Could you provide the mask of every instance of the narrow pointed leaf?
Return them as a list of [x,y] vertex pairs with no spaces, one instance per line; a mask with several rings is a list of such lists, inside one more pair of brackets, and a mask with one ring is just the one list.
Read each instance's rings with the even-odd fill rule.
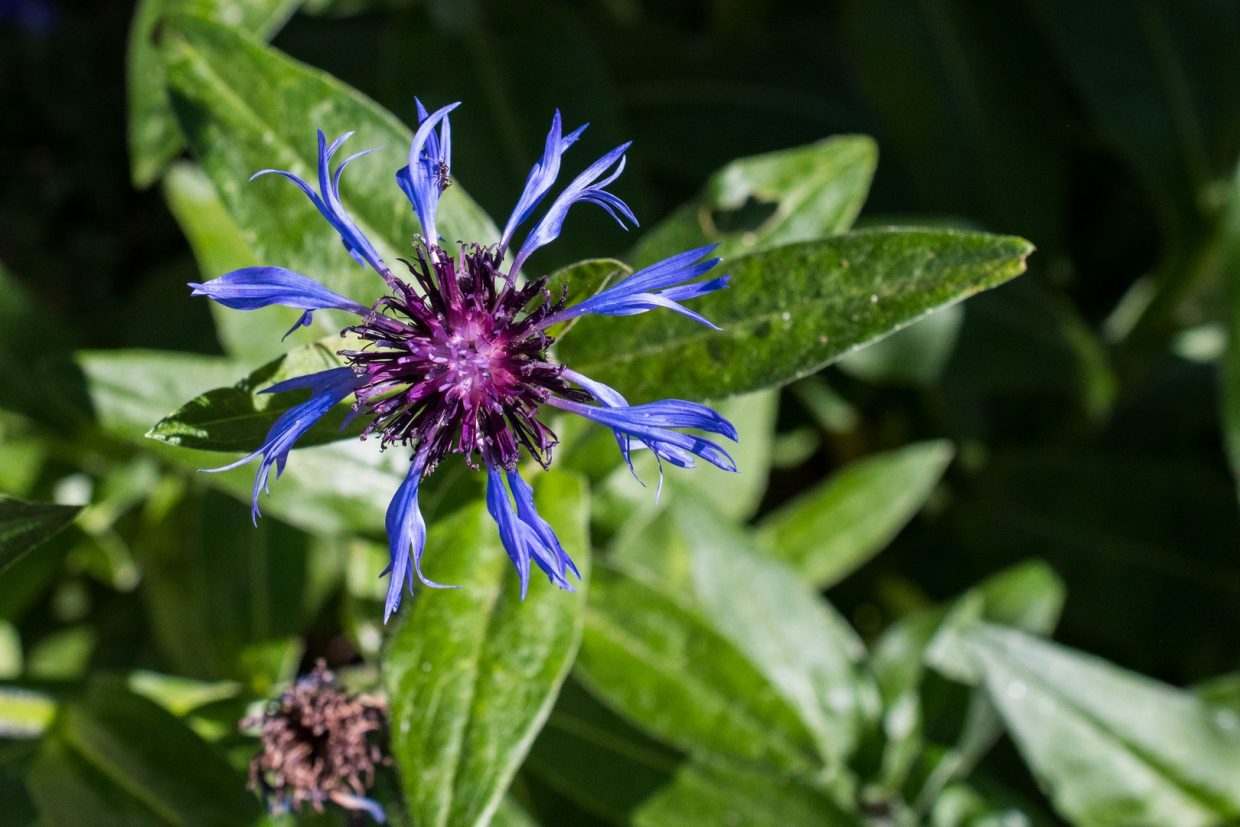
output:
[[[214,451],[253,451],[262,443],[271,426],[284,412],[309,398],[306,390],[269,394],[262,391],[285,380],[339,367],[344,363],[336,352],[350,345],[346,340],[333,337],[294,349],[252,372],[232,386],[212,389],[194,398],[163,418],[148,431],[147,437],[175,446]],[[356,439],[364,423],[360,421],[342,430],[341,426],[350,412],[347,400],[327,414],[297,442],[300,448],[347,439]]]
[[[1223,824],[1240,817],[1240,722],[1231,710],[1210,705],[1194,695],[1119,668],[1101,660],[998,626],[976,624],[949,631],[935,646],[963,652],[982,681],[1032,771],[1045,784],[1059,813],[1077,825],[1175,824],[1190,827]],[[953,668],[952,673],[967,678],[968,674]]]
[[596,567],[582,648],[577,661],[577,675],[593,693],[643,731],[693,754],[769,765],[793,772],[810,773],[819,764],[814,738],[789,704],[742,652],[701,616],[650,579],[602,566]]
[[709,177],[700,195],[646,232],[632,254],[638,267],[707,243],[719,243],[715,254],[729,258],[789,243],[817,239],[847,231],[863,205],[877,164],[877,148],[872,138],[856,135],[837,136],[812,144],[732,161]]
[[757,552],[745,539],[743,533],[700,500],[677,500],[647,530],[617,546],[613,555],[617,564],[658,581],[693,604],[698,613],[745,656],[795,712],[804,728],[811,733],[823,763],[841,769],[871,719],[877,717],[878,692],[861,668],[865,648],[846,621],[788,567]]
[[883,549],[920,509],[949,464],[954,452],[950,442],[941,441],[916,443],[891,452],[874,455],[844,467],[832,477],[764,518],[755,537],[763,552],[792,566],[809,582],[823,589],[837,583]]
[[928,313],[1005,282],[1023,272],[1032,246],[1021,238],[939,230],[884,230],[859,232],[824,240],[788,245],[723,262],[718,269],[733,276],[729,287],[693,301],[693,309],[723,328],[716,332],[670,313],[650,313],[622,319],[587,317],[561,345],[560,355],[575,370],[624,390],[633,402],[663,397],[715,398],[784,384],[816,371],[843,354],[892,333]]

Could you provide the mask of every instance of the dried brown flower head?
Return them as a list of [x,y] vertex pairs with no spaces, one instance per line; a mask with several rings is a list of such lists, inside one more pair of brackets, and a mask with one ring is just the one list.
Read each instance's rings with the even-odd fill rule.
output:
[[351,695],[338,687],[334,673],[320,659],[312,671],[270,703],[262,715],[245,718],[240,725],[245,730],[257,730],[262,743],[262,752],[250,762],[249,787],[261,792],[274,814],[298,809],[307,804],[320,813],[329,801],[347,809],[366,811],[379,822],[385,821],[382,807],[364,796],[374,782],[377,767],[387,762],[373,735],[381,730],[388,709],[381,699],[365,695]]

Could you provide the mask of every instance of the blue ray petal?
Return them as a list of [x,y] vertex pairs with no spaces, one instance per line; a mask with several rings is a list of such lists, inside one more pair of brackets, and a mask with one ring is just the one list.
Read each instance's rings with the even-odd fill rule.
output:
[[318,175],[320,191],[316,192],[305,180],[287,170],[265,169],[255,173],[250,180],[269,174],[276,174],[284,177],[296,184],[306,195],[322,215],[337,231],[345,248],[359,264],[369,263],[379,274],[390,278],[390,271],[376,250],[344,209],[339,197],[339,184],[342,171],[351,161],[374,150],[366,150],[349,157],[332,174],[330,165],[333,157],[340,147],[353,133],[345,133],[328,146],[323,131],[318,130]]
[[252,506],[252,519],[256,524],[260,513],[258,505],[259,494],[268,488],[270,471],[273,465],[277,468],[277,477],[282,474],[289,452],[298,440],[325,414],[356,389],[361,381],[350,368],[342,367],[290,380],[267,390],[271,392],[309,388],[314,391],[310,399],[291,408],[279,417],[269,430],[263,444],[259,449],[237,461],[221,467],[201,470],[213,473],[232,469],[261,458],[253,489]]

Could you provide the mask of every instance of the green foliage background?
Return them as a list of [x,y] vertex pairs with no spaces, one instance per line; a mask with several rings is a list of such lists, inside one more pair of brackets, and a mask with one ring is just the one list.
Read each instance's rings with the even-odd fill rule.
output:
[[[322,656],[354,687],[387,693],[393,763],[373,791],[396,824],[1222,825],[1240,820],[1240,541],[1234,472],[1240,468],[1240,167],[1240,7],[1221,0],[975,3],[962,0],[463,2],[422,0],[110,0],[83,7],[42,2],[56,13],[47,29],[16,12],[0,20],[0,96],[10,119],[0,217],[0,799],[11,824],[277,824],[243,788],[253,744],[235,722]],[[428,575],[463,588],[419,595],[382,627],[383,513],[404,472],[401,455],[315,430],[249,525],[250,468],[208,477],[194,471],[253,448],[288,401],[256,392],[282,379],[335,363],[331,313],[281,344],[295,311],[228,312],[188,298],[184,283],[261,261],[304,272],[362,301],[376,297],[380,283],[355,266],[298,191],[248,174],[265,166],[312,169],[315,127],[385,151],[350,168],[345,203],[385,255],[397,255],[417,225],[390,177],[407,148],[414,93],[433,104],[454,100],[455,178],[441,209],[445,238],[492,241],[540,148],[552,109],[592,125],[569,161],[635,139],[620,190],[644,224],[631,236],[583,210],[536,263],[579,295],[667,254],[717,240],[734,284],[694,305],[725,329],[707,338],[669,314],[586,319],[564,332],[557,355],[640,402],[661,395],[713,400],[739,427],[738,476],[703,468],[670,474],[660,502],[630,478],[608,433],[563,421],[557,466],[536,483],[538,502],[583,570],[581,593],[559,593],[535,581],[524,604],[471,474],[448,462],[426,485]]]

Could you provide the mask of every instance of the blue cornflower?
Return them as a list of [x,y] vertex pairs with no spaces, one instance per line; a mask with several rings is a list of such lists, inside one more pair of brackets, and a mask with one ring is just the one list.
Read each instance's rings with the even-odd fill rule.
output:
[[713,247],[694,249],[656,263],[573,306],[548,293],[545,276],[518,283],[518,272],[533,253],[558,237],[570,208],[581,201],[600,206],[623,226],[638,224],[627,204],[606,189],[623,171],[627,142],[600,157],[558,194],[505,267],[504,260],[518,228],[534,214],[555,183],[563,155],[586,127],[563,134],[559,111],[554,115],[542,158],[534,165],[497,245],[463,244],[456,258],[440,247],[435,222],[438,200],[451,181],[450,105],[429,114],[418,101],[419,126],[396,180],[415,210],[423,232],[415,238],[407,279],[396,276],[343,208],[338,193],[344,166],[368,152],[355,153],[332,170],[331,161],[351,132],[329,144],[319,131],[319,191],[288,171],[264,170],[293,180],[332,226],[355,260],[374,269],[388,284],[389,293],[367,308],[307,277],[278,267],[247,267],[190,288],[231,308],[246,311],[277,304],[305,311],[295,328],[308,324],[314,311],[329,308],[353,312],[360,320],[342,332],[363,341],[359,349],[340,351],[348,365],[280,383],[266,392],[311,389],[310,399],[288,410],[274,423],[261,447],[227,468],[259,459],[253,499],[254,518],[273,465],[279,475],[295,442],[330,409],[352,395],[354,413],[370,418],[362,436],[377,435],[383,447],[397,443],[412,450],[410,469],[388,508],[386,523],[391,558],[385,620],[398,608],[405,584],[441,587],[421,572],[427,530],[418,505],[418,488],[447,453],[460,453],[469,467],[487,469],[486,503],[526,594],[532,561],[560,588],[573,589],[569,577],[579,573],[551,527],[536,511],[532,491],[516,470],[522,449],[546,469],[557,437],[538,416],[545,405],[597,421],[613,431],[625,462],[632,468],[632,449],[645,446],[661,461],[690,468],[697,457],[731,472],[736,467],[724,447],[687,429],[738,439],[733,425],[709,407],[679,399],[630,406],[619,392],[549,359],[550,327],[583,314],[630,315],[664,307],[713,328],[708,320],[680,304],[726,286],[726,275],[698,281],[720,261],[708,257]]

